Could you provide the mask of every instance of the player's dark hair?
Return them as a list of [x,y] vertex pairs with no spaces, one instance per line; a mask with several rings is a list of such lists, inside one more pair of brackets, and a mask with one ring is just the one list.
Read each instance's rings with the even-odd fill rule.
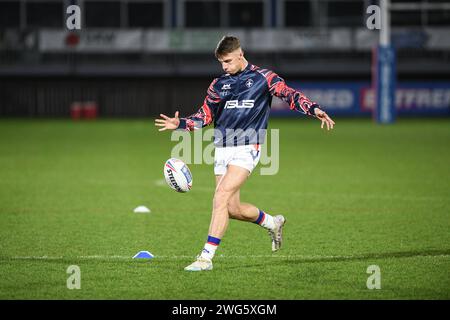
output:
[[215,53],[216,58],[218,58],[224,55],[232,52],[240,48],[240,41],[237,37],[231,36],[224,36],[219,42],[216,48]]

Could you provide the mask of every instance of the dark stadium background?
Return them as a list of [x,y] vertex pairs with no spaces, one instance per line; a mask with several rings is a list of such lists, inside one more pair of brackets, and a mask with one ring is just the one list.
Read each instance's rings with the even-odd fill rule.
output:
[[[69,117],[72,102],[93,101],[100,117],[130,117],[155,116],[162,112],[172,114],[178,108],[184,116],[202,104],[205,91],[212,78],[221,74],[221,69],[213,54],[214,46],[223,34],[243,35],[243,47],[250,62],[276,71],[288,81],[307,82],[332,82],[343,86],[360,81],[370,85],[371,78],[372,47],[377,44],[378,30],[368,30],[365,23],[368,18],[367,7],[378,2],[370,0],[298,0],[201,1],[187,0],[81,0],[77,1],[35,0],[0,1],[0,116]],[[392,12],[393,41],[397,48],[398,82],[419,81],[422,85],[450,79],[450,41],[448,36],[450,25],[450,10],[414,10]],[[66,27],[66,7],[75,3],[81,7],[81,30],[70,31]],[[120,46],[120,41],[130,41],[130,47]],[[418,112],[423,115],[432,114],[426,108]],[[439,116],[450,112],[441,106]],[[421,1],[442,4],[446,1]],[[330,114],[339,115],[331,106]],[[292,38],[302,43],[293,44]],[[279,32],[274,36],[269,32]],[[437,32],[434,38],[429,35]]]

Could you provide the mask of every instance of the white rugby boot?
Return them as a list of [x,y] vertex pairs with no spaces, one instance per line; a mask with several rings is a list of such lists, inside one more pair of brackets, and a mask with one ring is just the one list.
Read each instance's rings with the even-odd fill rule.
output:
[[186,271],[208,271],[213,269],[213,265],[211,260],[205,258],[200,256],[198,256],[196,261],[183,269]]
[[275,252],[279,250],[282,244],[282,231],[284,224],[285,226],[286,221],[285,217],[282,215],[276,215],[278,216],[274,216],[274,222],[275,226],[273,230],[268,230],[269,235],[271,236],[272,242],[272,252]]

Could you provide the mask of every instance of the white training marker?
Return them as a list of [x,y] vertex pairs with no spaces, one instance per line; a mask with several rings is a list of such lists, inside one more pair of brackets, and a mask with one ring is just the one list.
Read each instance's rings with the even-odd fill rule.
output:
[[149,213],[151,212],[150,209],[145,206],[138,206],[138,207],[134,209],[134,213]]

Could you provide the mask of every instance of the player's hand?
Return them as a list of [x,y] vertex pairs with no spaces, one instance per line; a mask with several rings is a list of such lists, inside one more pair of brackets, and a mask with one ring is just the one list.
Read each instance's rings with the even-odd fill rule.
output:
[[314,109],[315,115],[322,123],[321,124],[321,128],[324,128],[324,124],[326,124],[327,128],[327,130],[333,129],[335,122],[322,110],[318,108],[316,108]]
[[155,122],[155,126],[156,126],[163,127],[159,129],[159,131],[163,131],[168,129],[173,130],[177,129],[180,123],[179,116],[179,112],[177,111],[176,110],[174,118],[170,118],[164,114],[160,114],[160,115],[162,119],[156,119]]

